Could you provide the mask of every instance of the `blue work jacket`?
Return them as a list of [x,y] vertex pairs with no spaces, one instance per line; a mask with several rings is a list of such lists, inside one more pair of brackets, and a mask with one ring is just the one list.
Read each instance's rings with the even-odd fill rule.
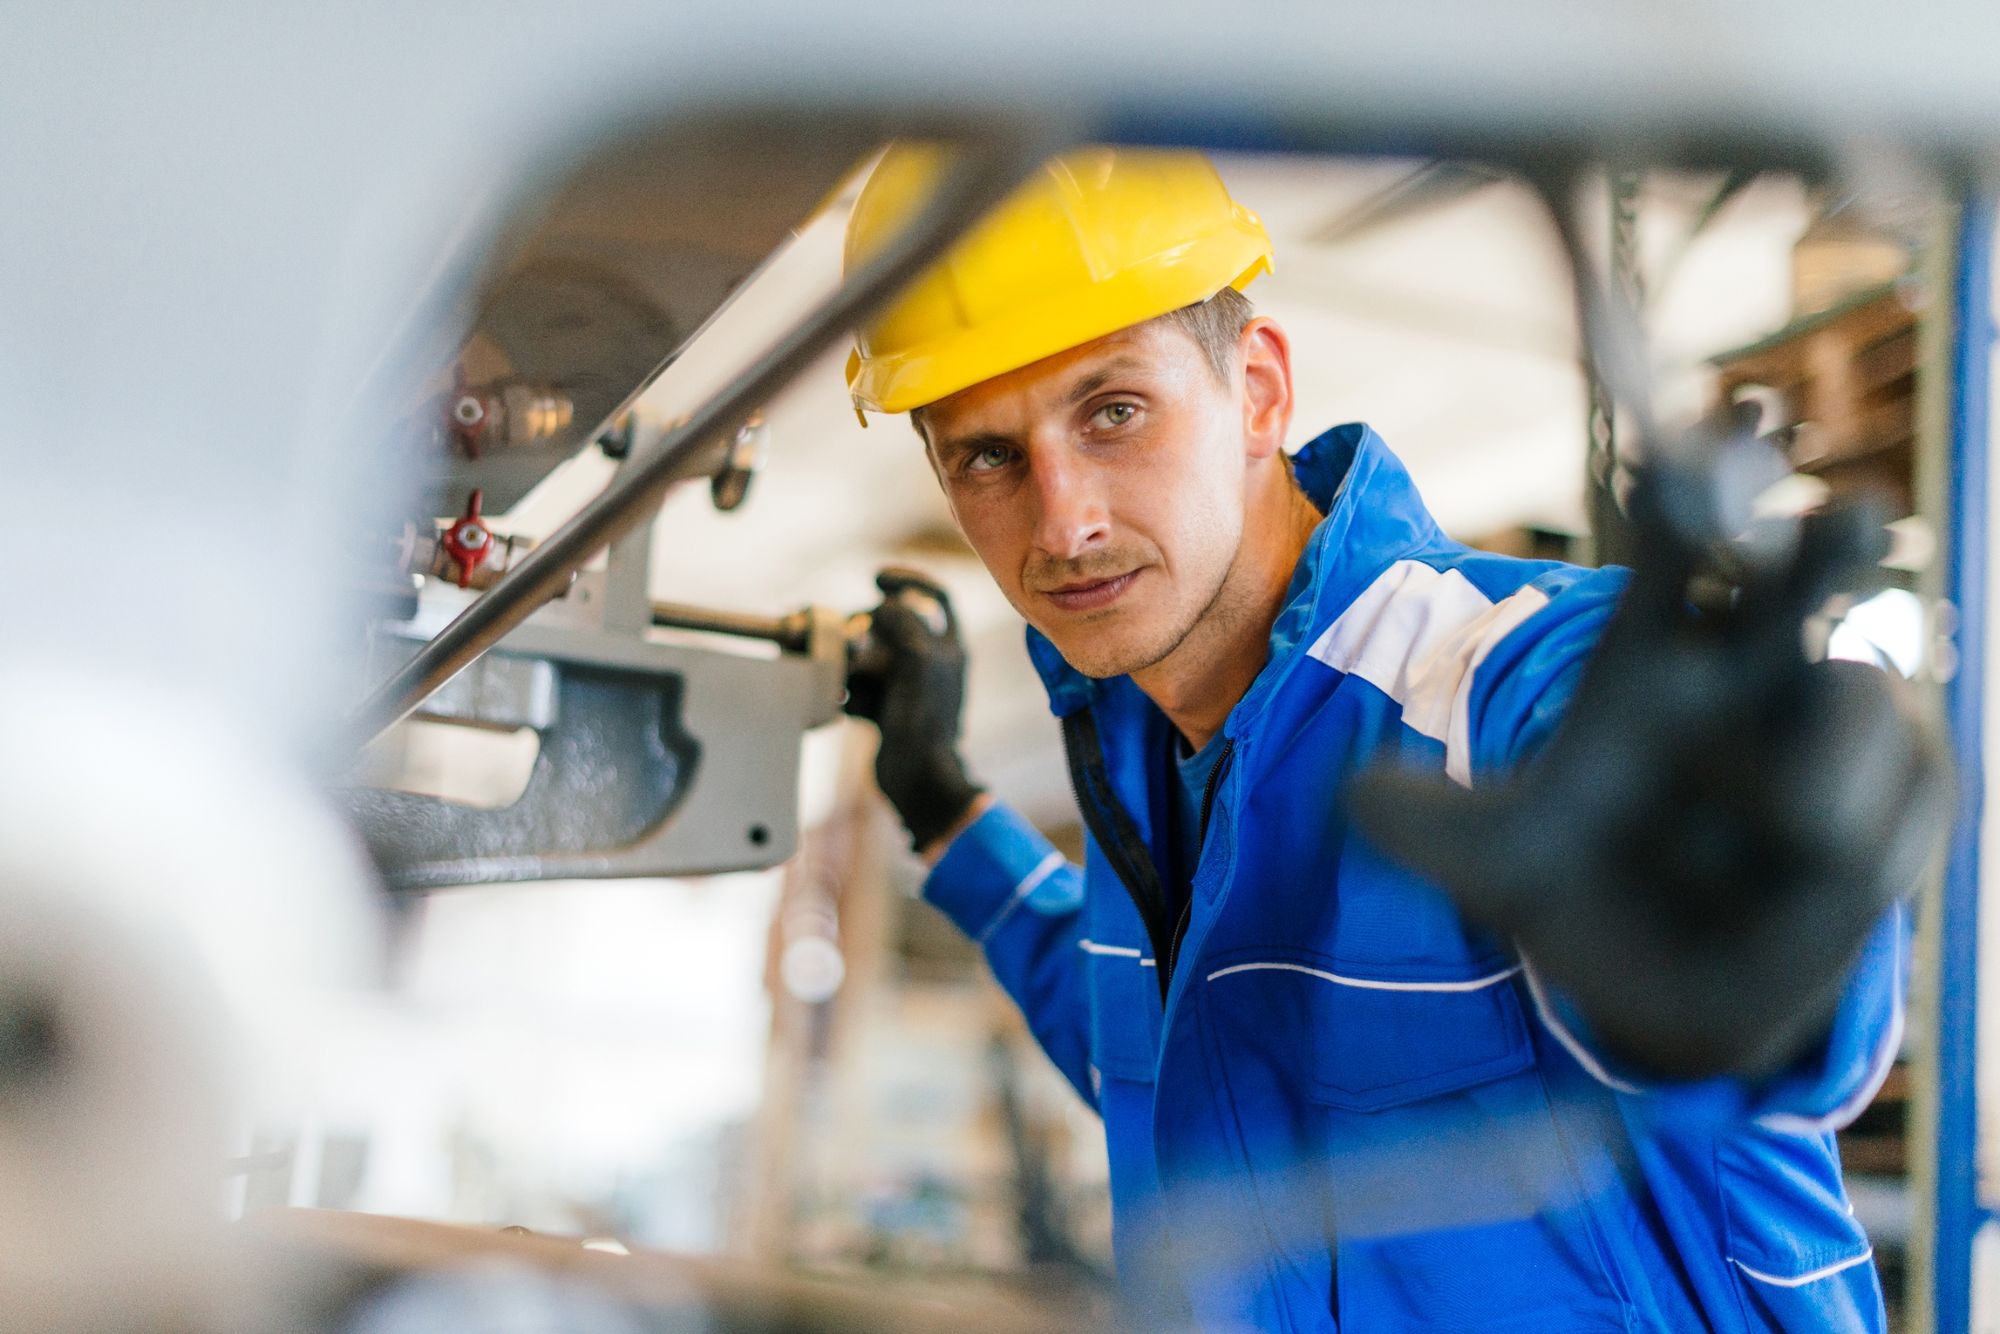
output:
[[1847,1205],[1832,1133],[1867,1104],[1899,1045],[1906,914],[1892,911],[1870,938],[1827,1038],[1779,1079],[1651,1085],[1603,1055],[1574,1011],[1504,942],[1467,925],[1436,887],[1386,861],[1349,826],[1341,796],[1345,777],[1374,760],[1431,765],[1470,785],[1508,768],[1550,734],[1624,583],[1624,573],[1477,553],[1441,534],[1398,461],[1364,425],[1328,431],[1295,457],[1298,479],[1323,514],[1271,633],[1269,659],[1222,729],[1224,752],[1206,794],[1202,852],[1185,894],[1169,893],[1167,719],[1127,678],[1086,679],[1031,630],[1029,646],[1059,717],[1088,837],[1077,869],[1012,810],[995,805],[956,839],[931,873],[924,893],[978,943],[1044,1049],[1105,1124],[1120,1278],[1148,1326],[1305,1331],[1879,1331],[1886,1323],[1870,1245]]

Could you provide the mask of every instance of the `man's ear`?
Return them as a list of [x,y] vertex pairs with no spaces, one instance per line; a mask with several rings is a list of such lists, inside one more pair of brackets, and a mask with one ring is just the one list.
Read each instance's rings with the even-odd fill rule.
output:
[[1242,370],[1241,402],[1247,455],[1253,459],[1270,458],[1280,453],[1290,425],[1294,404],[1289,335],[1270,317],[1258,316],[1247,323],[1239,337],[1239,359]]

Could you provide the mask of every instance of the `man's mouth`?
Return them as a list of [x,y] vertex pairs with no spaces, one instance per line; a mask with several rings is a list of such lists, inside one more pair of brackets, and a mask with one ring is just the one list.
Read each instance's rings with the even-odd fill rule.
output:
[[1123,595],[1136,579],[1139,571],[1135,570],[1108,579],[1079,581],[1046,591],[1042,595],[1060,609],[1073,612],[1097,610],[1110,605]]

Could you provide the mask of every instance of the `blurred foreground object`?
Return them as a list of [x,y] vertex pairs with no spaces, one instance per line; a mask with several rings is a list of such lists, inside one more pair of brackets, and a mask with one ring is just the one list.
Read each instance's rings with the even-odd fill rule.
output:
[[129,678],[0,667],[0,1043],[0,1330],[102,1331],[210,1328],[250,1293],[225,1248],[218,1207],[232,1112],[247,1105],[284,1106],[306,1073],[298,1035],[311,1030],[323,996],[367,978],[374,934],[361,858],[303,781],[199,703]]
[[1384,770],[1366,775],[1354,787],[1356,818],[1387,851],[1439,882],[1472,918],[1512,937],[1535,970],[1567,991],[1604,1044],[1648,1073],[1678,1078],[1774,1073],[1824,1029],[1866,935],[1895,898],[1911,893],[1950,820],[1950,766],[1940,742],[1915,719],[1902,680],[1867,666],[1808,659],[1804,626],[1836,594],[1869,586],[1888,543],[1874,506],[1850,502],[1792,522],[1752,520],[1752,502],[1787,469],[1756,431],[1756,407],[1728,409],[1642,469],[1630,506],[1639,555],[1631,582],[1589,663],[1566,717],[1544,749],[1516,772],[1469,788]]
[[314,1328],[342,1334],[429,1334],[433,1331],[498,1329],[531,1334],[931,1334],[1036,1334],[1077,1328],[1075,1312],[1039,1310],[1030,1303],[989,1297],[976,1300],[937,1291],[900,1292],[876,1278],[865,1284],[799,1277],[738,1261],[608,1249],[610,1244],[355,1214],[285,1210],[258,1216],[243,1223],[241,1242],[264,1261],[297,1276]]

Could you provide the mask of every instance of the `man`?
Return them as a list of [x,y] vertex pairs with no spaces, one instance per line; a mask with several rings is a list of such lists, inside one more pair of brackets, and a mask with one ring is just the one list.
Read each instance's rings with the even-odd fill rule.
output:
[[[1768,597],[1752,586],[1715,616],[1750,618],[1745,631],[1685,633],[1686,581],[1625,599],[1626,575],[1478,554],[1442,535],[1385,444],[1364,426],[1337,427],[1286,458],[1294,397],[1290,342],[1239,291],[1271,264],[1269,238],[1199,155],[1086,149],[1053,162],[861,334],[848,377],[857,408],[910,413],[964,536],[1029,627],[1090,837],[1081,870],[973,782],[956,753],[963,661],[942,595],[910,574],[885,574],[876,627],[890,665],[849,701],[882,728],[877,778],[932,868],[924,893],[979,943],[1046,1051],[1106,1125],[1121,1279],[1152,1320],[1281,1330],[1881,1330],[1884,1309],[1867,1239],[1846,1208],[1832,1133],[1870,1099],[1899,1042],[1903,918],[1879,885],[1911,876],[1907,854],[1885,871],[1860,850],[1829,871],[1819,850],[1772,853],[1759,831],[1803,817],[1781,802],[1739,845],[1683,832],[1690,811],[1729,806],[1828,732],[1771,718],[1883,718],[1873,683],[1829,687],[1798,658],[1798,621],[1827,591],[1803,563]],[[937,167],[926,149],[893,148],[867,183],[848,227],[851,265],[914,211]],[[1931,787],[1916,734],[1893,721],[1876,735],[1912,780],[1852,797],[1838,829],[1924,825],[1874,791]],[[1751,680],[1729,674],[1730,650],[1745,642],[1779,646]],[[1733,734],[1691,753],[1709,721],[1690,689],[1714,698]],[[1635,706],[1610,697],[1650,670],[1664,674]],[[1387,760],[1404,771],[1357,790],[1349,778]],[[1571,829],[1535,825],[1551,811],[1585,812]],[[1583,671],[1599,641],[1613,668]],[[1729,992],[1703,1010],[1710,975]]]

